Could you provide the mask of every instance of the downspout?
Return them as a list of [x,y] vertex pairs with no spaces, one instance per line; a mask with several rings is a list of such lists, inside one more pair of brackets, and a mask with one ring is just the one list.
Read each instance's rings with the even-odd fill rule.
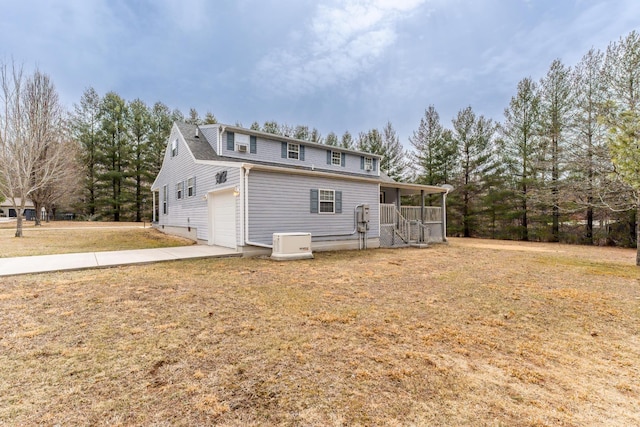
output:
[[249,173],[252,165],[242,165],[243,175],[241,193],[243,195],[244,211],[244,230],[245,234],[244,239],[244,244],[249,245],[266,248],[273,249],[273,245],[269,245],[257,242],[253,242],[249,240]]

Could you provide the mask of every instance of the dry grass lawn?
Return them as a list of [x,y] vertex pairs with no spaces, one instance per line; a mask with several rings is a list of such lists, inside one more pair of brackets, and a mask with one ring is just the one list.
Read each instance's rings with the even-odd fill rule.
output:
[[0,222],[0,258],[7,257],[41,255],[83,252],[107,251],[180,246],[194,244],[191,240],[166,235],[141,223],[87,222],[58,221],[47,223],[42,222],[42,226],[35,227],[33,222],[24,220],[23,238],[15,238],[15,222]]
[[621,249],[453,239],[450,244],[425,249],[375,250],[316,254],[315,260],[277,263],[266,259],[197,260],[110,269],[3,278],[0,298],[0,424],[15,425],[341,425],[640,426],[640,269],[634,266],[635,252]]

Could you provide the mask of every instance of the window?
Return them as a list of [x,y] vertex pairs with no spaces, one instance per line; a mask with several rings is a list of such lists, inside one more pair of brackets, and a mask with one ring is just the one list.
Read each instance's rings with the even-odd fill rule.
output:
[[287,158],[290,159],[296,159],[296,160],[300,159],[300,145],[298,144],[288,143],[287,146]]
[[177,140],[173,140],[171,146],[171,157],[173,157],[177,156],[178,152],[178,140],[176,139]]
[[335,194],[334,190],[325,190],[319,189],[319,213],[335,213]]
[[372,171],[373,169],[373,159],[369,157],[365,157],[364,162],[364,169],[368,171]]
[[168,214],[168,205],[167,201],[168,197],[168,190],[167,185],[164,185],[163,187],[162,206],[162,211],[164,215]]
[[182,181],[177,184],[176,185],[176,199],[180,200],[181,199],[183,198],[184,190],[184,182]]
[[195,194],[195,179],[194,177],[187,179],[187,197],[193,197]]
[[332,151],[331,158],[331,164],[335,166],[341,166],[342,160],[342,156],[340,152]]

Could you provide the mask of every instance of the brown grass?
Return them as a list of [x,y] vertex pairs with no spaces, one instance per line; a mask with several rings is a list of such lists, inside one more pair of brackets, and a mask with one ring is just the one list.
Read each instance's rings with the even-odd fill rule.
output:
[[41,226],[35,227],[32,222],[26,220],[22,238],[15,238],[15,223],[0,223],[0,257],[7,257],[105,251],[152,248],[191,245],[194,241],[164,234],[141,223],[87,222],[80,222],[60,221],[45,223]]
[[481,425],[499,426],[586,425],[626,426],[640,424],[640,373],[638,366],[640,319],[640,269],[634,266],[634,252],[629,250],[452,239],[452,243],[427,249],[379,250],[316,254],[315,260],[279,263],[264,259],[193,260],[123,268],[4,278],[0,294],[0,424],[91,425]]

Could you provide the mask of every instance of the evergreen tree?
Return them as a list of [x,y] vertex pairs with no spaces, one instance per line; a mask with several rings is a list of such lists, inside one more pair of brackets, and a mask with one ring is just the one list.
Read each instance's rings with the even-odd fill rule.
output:
[[149,147],[146,153],[145,163],[147,166],[147,179],[152,182],[159,172],[163,162],[166,148],[167,140],[169,137],[173,123],[173,118],[170,110],[163,102],[156,102],[150,112],[150,116]]
[[330,131],[325,140],[325,144],[332,146],[338,146],[338,144],[339,144],[337,135],[332,131]]
[[150,148],[151,116],[147,105],[139,99],[137,99],[127,105],[130,113],[128,117],[129,121],[127,124],[131,138],[132,157],[130,174],[132,175],[135,181],[134,207],[135,213],[135,221],[140,223],[144,214],[143,209],[147,194],[149,190],[148,185],[150,184],[147,179],[147,171],[150,165],[146,163],[147,157],[147,153]]
[[573,103],[570,76],[570,69],[564,66],[561,61],[556,59],[552,63],[546,76],[540,81],[540,130],[545,149],[545,157],[543,165],[545,182],[550,176],[550,184],[543,189],[544,206],[551,205],[552,213],[552,227],[551,234],[553,242],[558,242],[560,238],[559,224],[560,220],[560,198],[561,176],[563,172],[563,166],[566,161],[563,157],[566,143],[567,133]]
[[79,144],[79,155],[84,175],[82,182],[82,189],[81,196],[83,200],[83,209],[86,214],[92,217],[96,215],[97,198],[98,188],[98,157],[99,141],[103,140],[100,112],[101,104],[102,100],[96,91],[91,87],[86,89],[81,98],[79,104],[74,105],[74,112],[71,117],[71,130],[73,139]]
[[615,172],[622,182],[626,184],[632,196],[628,198],[627,207],[636,209],[631,228],[634,232],[637,251],[636,263],[640,266],[640,35],[634,31],[608,47],[605,62],[605,76],[609,91],[606,107],[605,121],[609,129],[608,144]]
[[349,131],[345,131],[341,138],[341,139],[339,146],[346,149],[354,149],[354,143],[353,138],[350,132]]
[[460,151],[460,183],[457,193],[461,199],[461,213],[464,237],[471,237],[476,226],[476,218],[479,208],[481,194],[485,187],[484,177],[490,173],[496,166],[491,160],[492,150],[492,141],[495,131],[495,126],[492,121],[481,116],[477,117],[470,106],[459,112],[453,122],[453,140]]
[[516,96],[512,97],[509,106],[504,112],[505,118],[500,129],[504,140],[504,152],[509,174],[511,175],[517,194],[516,209],[520,224],[520,240],[529,240],[530,201],[532,190],[536,181],[536,167],[541,151],[541,147],[536,126],[539,118],[539,96],[537,92],[537,85],[528,77],[519,82]]
[[450,169],[456,161],[458,153],[455,144],[452,139],[450,131],[445,130],[440,122],[439,115],[432,104],[425,111],[418,128],[409,139],[414,150],[411,156],[412,166],[416,173],[416,182],[421,184],[430,185],[438,185],[449,183],[450,175]]
[[199,115],[199,114],[195,108],[190,108],[189,115],[189,116],[185,121],[186,123],[194,125],[199,125],[203,124],[203,122]]
[[569,143],[569,185],[568,198],[579,207],[585,209],[585,228],[582,241],[589,244],[594,244],[594,214],[597,207],[601,206],[600,199],[607,199],[607,189],[612,188],[608,184],[608,177],[612,169],[610,158],[606,145],[604,127],[598,119],[601,107],[605,99],[605,88],[602,77],[603,55],[600,51],[591,49],[581,60],[574,69],[572,76],[573,84],[573,117],[569,131],[571,136]]
[[259,131],[261,130],[260,125],[257,121],[255,121],[251,124],[250,129],[252,130]]
[[206,125],[209,124],[216,124],[219,122],[218,121],[214,114],[208,111],[207,112],[203,121],[202,124]]
[[388,121],[382,131],[381,138],[382,136],[383,157],[381,161],[380,169],[390,177],[396,181],[403,181],[407,173],[407,168],[406,155],[397,135],[397,134],[390,121]]
[[109,92],[104,97],[101,104],[101,126],[103,130],[103,137],[100,143],[98,160],[100,164],[100,171],[98,178],[104,191],[101,196],[100,205],[105,208],[105,213],[112,216],[114,221],[120,221],[128,201],[127,194],[129,173],[131,160],[131,142],[127,129],[129,117],[129,112],[125,101],[116,92]]
[[263,125],[262,130],[263,132],[278,135],[280,135],[280,128],[279,124],[275,121],[265,121]]

